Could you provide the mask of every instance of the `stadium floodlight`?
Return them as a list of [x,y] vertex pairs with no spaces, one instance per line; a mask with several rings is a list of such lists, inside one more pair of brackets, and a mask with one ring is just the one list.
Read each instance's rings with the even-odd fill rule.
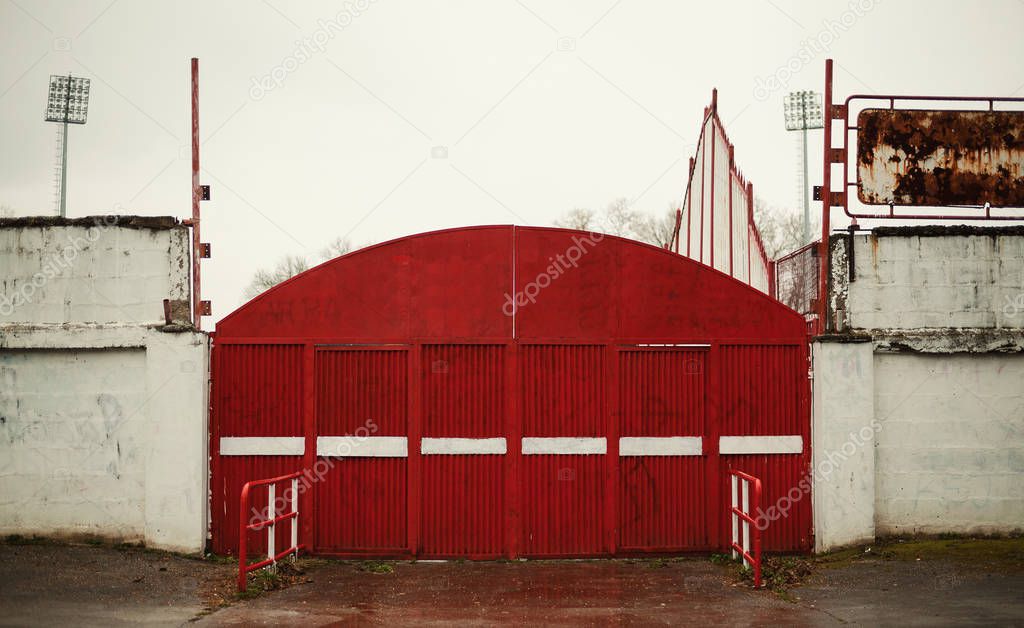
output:
[[803,173],[802,185],[804,216],[803,221],[804,245],[810,241],[810,209],[809,186],[807,185],[808,171],[807,129],[824,129],[824,120],[821,94],[811,91],[798,91],[788,94],[784,99],[784,108],[785,126],[787,131],[802,131],[803,138],[802,147]]
[[45,121],[62,123],[61,148],[62,156],[61,160],[59,213],[62,217],[66,216],[67,158],[68,124],[86,124],[91,79],[74,77],[70,74],[66,76],[50,75],[49,89]]

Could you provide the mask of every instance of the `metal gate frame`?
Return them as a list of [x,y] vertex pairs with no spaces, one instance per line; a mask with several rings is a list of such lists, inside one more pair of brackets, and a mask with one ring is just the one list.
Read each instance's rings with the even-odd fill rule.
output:
[[[725,470],[738,467],[766,478],[766,500],[775,499],[807,474],[810,464],[810,390],[807,376],[808,350],[804,323],[796,313],[732,279],[670,252],[608,236],[607,250],[616,260],[613,273],[583,270],[599,254],[595,253],[535,303],[512,335],[326,335],[338,313],[332,305],[315,314],[325,323],[295,324],[280,312],[295,311],[301,320],[317,292],[309,287],[317,276],[332,273],[323,283],[332,285],[338,273],[361,255],[364,266],[404,257],[401,246],[416,238],[423,255],[445,255],[453,238],[471,240],[482,235],[510,233],[512,242],[521,242],[527,234],[534,242],[524,255],[513,249],[517,278],[528,276],[527,254],[542,261],[548,249],[580,232],[551,229],[501,227],[455,230],[406,238],[359,251],[311,270],[262,295],[222,321],[214,338],[211,401],[212,529],[215,552],[233,552],[232,530],[237,530],[237,515],[230,506],[237,485],[252,478],[275,476],[300,469],[309,474],[317,464],[317,355],[326,349],[391,348],[407,351],[407,478],[406,544],[402,549],[330,552],[338,557],[425,558],[421,528],[424,510],[422,438],[424,434],[422,362],[426,345],[503,345],[504,433],[507,447],[502,464],[504,500],[500,551],[458,554],[473,559],[531,556],[618,556],[726,549]],[[622,463],[619,448],[619,359],[624,350],[664,350],[666,345],[706,345],[705,422],[702,455],[705,462],[706,502],[699,507],[706,522],[707,544],[684,548],[622,547],[619,499]],[[525,464],[521,448],[524,429],[521,381],[524,348],[531,346],[602,346],[604,369],[601,385],[606,395],[602,427],[607,444],[602,467],[601,551],[580,553],[558,551],[531,553],[524,540]],[[559,336],[540,337],[552,316],[573,319],[565,304],[578,302],[554,291],[573,288],[573,282],[607,282],[608,308],[619,308],[617,300],[644,288],[619,277],[644,268],[644,278],[672,303],[675,283],[715,290],[702,297],[696,312],[728,294],[730,311],[715,312],[708,324],[722,328],[713,335],[653,330],[653,336],[572,334],[565,319],[549,330]],[[799,434],[803,447],[797,455],[721,454],[718,448],[721,436]],[[808,550],[813,546],[809,497],[795,507],[789,521],[770,530],[765,540],[767,550]],[[302,443],[300,454],[232,457],[220,450],[221,439],[248,436],[286,437]],[[300,495],[300,509],[309,514],[301,519],[300,541],[315,550],[316,487]],[[271,387],[291,405],[276,409],[290,416],[267,415],[247,387]],[[736,393],[737,377],[748,385],[742,408],[723,405]],[[772,379],[784,371],[788,398],[779,397]],[[623,330],[642,329],[616,315],[605,317]],[[692,297],[683,292],[679,308],[694,308]],[[728,429],[722,411],[742,418]],[[253,364],[246,351],[260,354],[263,366]],[[750,322],[785,320],[770,328]],[[743,358],[741,370],[724,360]],[[733,317],[740,333],[729,334]],[[451,298],[478,299],[455,292]],[[685,278],[671,279],[677,271]]]

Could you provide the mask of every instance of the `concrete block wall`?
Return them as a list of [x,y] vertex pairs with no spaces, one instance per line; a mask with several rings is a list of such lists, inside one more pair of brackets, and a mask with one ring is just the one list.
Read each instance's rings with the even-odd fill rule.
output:
[[86,219],[30,218],[0,220],[0,392],[0,534],[96,536],[114,540],[143,541],[149,546],[187,552],[201,552],[207,539],[207,425],[208,337],[185,324],[165,325],[163,299],[188,301],[188,232],[170,218],[99,217]]
[[160,324],[164,319],[163,299],[181,301],[189,299],[189,236],[187,228],[172,218],[150,217],[96,216],[74,219],[48,217],[0,219],[0,324],[54,325],[83,324]]
[[[855,278],[833,287],[832,292],[846,291],[845,297],[838,307],[844,311],[839,329],[865,330],[1024,329],[1024,228],[1011,227],[989,229],[945,227],[877,229],[869,234],[858,234],[853,237]],[[834,246],[833,267],[847,268],[846,251],[837,259]],[[845,238],[837,237],[840,246],[846,248]]]
[[875,526],[879,534],[962,532],[967,533],[1006,533],[1024,528],[1024,354],[954,354],[950,355],[879,353],[874,359],[875,416],[882,427],[877,438],[875,484]]
[[[814,342],[814,460],[843,445],[844,434],[858,425],[874,421],[878,428],[871,453],[862,448],[845,463],[852,474],[843,481],[815,476],[815,515],[818,550],[859,542],[878,534],[938,533],[1013,533],[1024,528],[1024,349],[1024,227],[894,227],[852,237],[854,277],[849,276],[850,238],[836,235],[831,241],[832,269],[828,301],[836,332]],[[862,508],[870,491],[874,499],[869,511]],[[849,378],[851,359],[859,369]]]

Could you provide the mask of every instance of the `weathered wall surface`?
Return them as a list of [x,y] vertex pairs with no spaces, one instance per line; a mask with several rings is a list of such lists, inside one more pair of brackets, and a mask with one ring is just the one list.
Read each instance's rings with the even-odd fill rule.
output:
[[841,546],[871,541],[875,535],[874,507],[875,503],[875,441],[880,425],[876,420],[872,399],[874,383],[872,345],[867,342],[816,342],[811,346],[815,369],[813,387],[812,466],[815,525],[815,551],[826,551]]
[[996,533],[1024,529],[1024,355],[976,355],[878,354],[874,364],[875,413],[882,427],[877,439],[875,484],[876,504],[876,529],[880,534],[957,532],[972,533]]
[[202,550],[206,540],[208,338],[183,324],[165,325],[163,299],[188,301],[188,233],[171,219],[134,219],[122,217],[106,222],[101,219],[17,219],[0,221],[0,534],[87,535],[146,542],[150,546],[193,552]]
[[0,220],[0,324],[159,324],[164,320],[163,299],[187,300],[189,296],[189,246],[187,229],[170,218],[99,216],[79,219],[21,218]]
[[[958,329],[1024,330],[1024,228],[997,228],[985,231],[978,229],[929,227],[876,229],[874,233],[853,236],[855,278],[849,282],[847,272],[839,272],[832,293],[841,297],[845,305],[840,329],[874,331],[934,330],[946,335]],[[835,237],[833,249],[833,269],[848,272],[845,237]],[[843,250],[837,258],[837,246]]]
[[[857,234],[852,238],[853,279],[849,275],[850,238],[833,236],[829,307],[839,333],[825,339],[837,344],[859,339],[873,348],[872,377],[857,379],[861,389],[844,403],[818,403],[819,386],[849,358],[836,349],[815,351],[815,457],[822,455],[831,435],[872,417],[878,424],[872,468],[857,468],[862,480],[848,484],[817,480],[815,506],[819,550],[845,543],[842,525],[834,522],[849,516],[859,520],[847,505],[863,503],[866,481],[874,484],[873,523],[876,534],[929,533],[1007,533],[1024,529],[1024,346],[1024,228],[898,227]],[[825,400],[843,397],[843,387],[829,383],[821,394]],[[854,397],[873,402],[870,409]]]

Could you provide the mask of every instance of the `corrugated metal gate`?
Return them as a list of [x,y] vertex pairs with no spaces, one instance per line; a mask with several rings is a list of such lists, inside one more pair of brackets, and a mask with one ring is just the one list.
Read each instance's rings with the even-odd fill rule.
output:
[[771,525],[765,537],[765,549],[804,550],[811,548],[810,495],[793,499],[810,467],[806,336],[801,316],[734,279],[674,254],[626,240],[555,229],[488,227],[440,232],[398,240],[328,262],[258,297],[220,323],[215,336],[211,432],[214,548],[227,553],[237,548],[238,494],[244,481],[301,470],[301,537],[318,553],[342,556],[499,558],[627,555],[725,549],[726,470],[735,466],[764,478],[768,505],[787,495],[788,514]]

